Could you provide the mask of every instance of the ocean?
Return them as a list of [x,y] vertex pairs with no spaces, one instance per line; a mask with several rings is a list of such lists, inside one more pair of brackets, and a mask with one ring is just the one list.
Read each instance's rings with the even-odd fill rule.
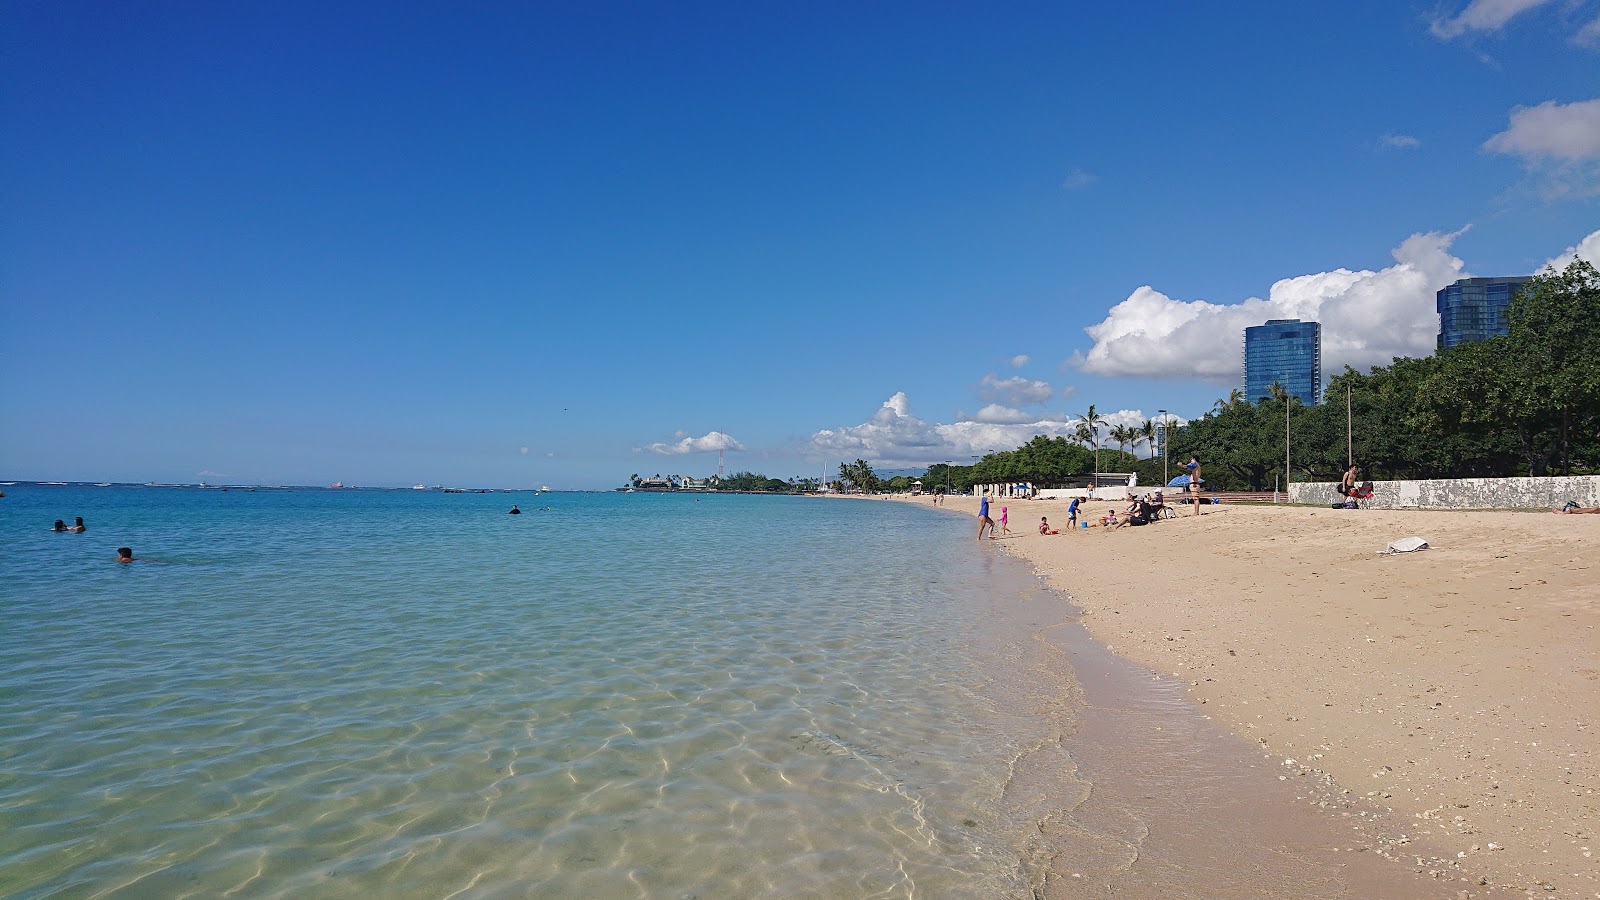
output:
[[[1063,744],[1082,707],[1067,660],[1038,641],[1039,624],[1069,614],[1019,563],[974,544],[970,520],[913,504],[766,496],[249,489],[13,484],[0,509],[0,896],[832,897],[1028,897],[1041,884],[1049,852],[1038,845],[1039,822],[1088,795]],[[51,522],[85,517],[86,534],[51,533]],[[117,547],[133,547],[138,563],[116,563]]]

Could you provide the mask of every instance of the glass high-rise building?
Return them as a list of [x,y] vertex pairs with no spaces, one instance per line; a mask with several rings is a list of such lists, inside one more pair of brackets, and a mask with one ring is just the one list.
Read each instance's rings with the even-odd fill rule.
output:
[[1281,384],[1289,393],[1308,405],[1319,403],[1321,393],[1320,324],[1316,322],[1302,322],[1297,319],[1268,320],[1264,325],[1248,327],[1244,331],[1244,385],[1247,400],[1252,403],[1270,396],[1272,384]]
[[1466,342],[1483,340],[1509,334],[1508,310],[1512,299],[1521,287],[1531,281],[1531,277],[1463,278],[1436,292],[1436,307],[1441,320],[1436,348],[1444,350]]

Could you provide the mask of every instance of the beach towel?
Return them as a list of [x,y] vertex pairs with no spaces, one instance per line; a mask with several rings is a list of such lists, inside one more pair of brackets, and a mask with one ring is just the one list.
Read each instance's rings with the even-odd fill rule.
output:
[[1378,552],[1384,554],[1405,553],[1429,549],[1429,544],[1425,539],[1415,536],[1411,536],[1391,541],[1386,549]]

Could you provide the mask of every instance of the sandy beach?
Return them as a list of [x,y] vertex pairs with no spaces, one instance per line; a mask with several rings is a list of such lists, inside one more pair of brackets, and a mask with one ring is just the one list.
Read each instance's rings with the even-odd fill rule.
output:
[[[1147,527],[1067,531],[1065,501],[1008,501],[1012,533],[989,545],[1029,561],[1049,584],[1073,597],[1092,636],[1115,653],[1157,674],[1179,679],[1203,714],[1276,759],[1281,779],[1296,786],[1296,798],[1341,821],[1355,846],[1436,878],[1440,887],[1480,896],[1508,889],[1544,896],[1600,897],[1600,864],[1595,857],[1600,811],[1600,735],[1600,591],[1595,560],[1600,544],[1600,516],[1563,516],[1533,512],[1362,511],[1222,504]],[[1428,540],[1430,550],[1380,555],[1391,540],[1415,535]],[[952,498],[943,509],[975,517],[976,498]],[[1048,516],[1061,535],[1038,535],[1039,516]],[[1087,508],[1102,516],[1110,504],[1099,500]]]

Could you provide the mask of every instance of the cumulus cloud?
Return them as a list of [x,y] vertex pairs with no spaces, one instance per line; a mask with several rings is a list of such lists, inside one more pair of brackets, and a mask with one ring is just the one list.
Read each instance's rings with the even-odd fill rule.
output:
[[1240,347],[1244,328],[1276,318],[1321,322],[1324,370],[1337,371],[1347,364],[1359,369],[1389,363],[1394,356],[1425,356],[1434,352],[1438,323],[1435,304],[1436,291],[1462,277],[1463,262],[1448,252],[1458,233],[1413,234],[1391,252],[1397,264],[1379,271],[1339,269],[1277,281],[1266,299],[1252,298],[1233,304],[1178,300],[1144,285],[1111,309],[1105,320],[1084,330],[1095,342],[1088,352],[1073,357],[1076,367],[1094,375],[1196,378],[1221,384],[1236,383],[1241,379]]
[[1404,150],[1411,150],[1419,148],[1421,144],[1419,139],[1411,135],[1391,133],[1386,133],[1380,139],[1380,146],[1385,149]]
[[1015,356],[1010,360],[1010,364],[1015,368],[1020,368],[1024,367],[1031,361],[1031,357],[1025,354],[1020,354]]
[[1551,0],[1472,0],[1465,9],[1455,16],[1436,19],[1431,23],[1430,30],[1437,37],[1444,40],[1455,39],[1469,32],[1491,32],[1499,30],[1511,19],[1524,12],[1547,4]]
[[1028,379],[1019,376],[1003,379],[998,378],[994,373],[988,373],[980,380],[980,394],[984,399],[1012,405],[1035,405],[1047,402],[1055,393],[1054,388],[1047,382]]
[[1564,253],[1547,261],[1539,270],[1552,269],[1559,273],[1579,257],[1594,266],[1600,267],[1600,229],[1587,236],[1576,245],[1568,248]]
[[1081,169],[1074,169],[1063,179],[1062,189],[1069,191],[1081,190],[1090,187],[1098,182],[1098,177]]
[[1570,162],[1600,158],[1600,99],[1564,104],[1548,101],[1534,107],[1518,107],[1511,112],[1509,127],[1489,139],[1484,145],[1485,149],[1534,161],[1553,159]]
[[530,453],[530,448],[526,446],[519,447],[519,454],[525,456]]
[[[997,424],[1019,424],[1031,422],[1041,417],[1013,408],[991,403],[983,407],[969,419],[977,422]],[[958,413],[957,419],[969,418]]]
[[[817,431],[802,450],[808,458],[825,462],[842,459],[864,458],[875,464],[898,466],[923,466],[946,460],[967,464],[972,456],[1014,449],[1039,434],[1074,438],[1078,418],[1053,414],[1033,417],[1002,407],[985,407],[997,421],[979,420],[985,413],[984,409],[972,420],[943,424],[929,422],[913,415],[906,394],[898,391],[872,417],[860,425]],[[1150,417],[1139,410],[1123,410],[1103,414],[1102,436],[1114,425],[1139,424]],[[1174,426],[1186,420],[1172,416]]]
[[1573,38],[1574,43],[1591,48],[1600,48],[1600,16],[1585,25]]
[[713,431],[699,437],[694,437],[683,431],[678,431],[674,436],[677,440],[669,443],[665,442],[652,443],[641,448],[636,448],[634,452],[649,452],[664,455],[678,455],[701,452],[730,451],[741,451],[745,449],[742,444],[725,433]]
[[1508,128],[1490,138],[1483,146],[1488,151],[1519,157],[1533,181],[1533,188],[1545,199],[1583,198],[1600,194],[1600,99],[1564,104],[1549,101],[1534,107],[1518,107],[1511,112]]

